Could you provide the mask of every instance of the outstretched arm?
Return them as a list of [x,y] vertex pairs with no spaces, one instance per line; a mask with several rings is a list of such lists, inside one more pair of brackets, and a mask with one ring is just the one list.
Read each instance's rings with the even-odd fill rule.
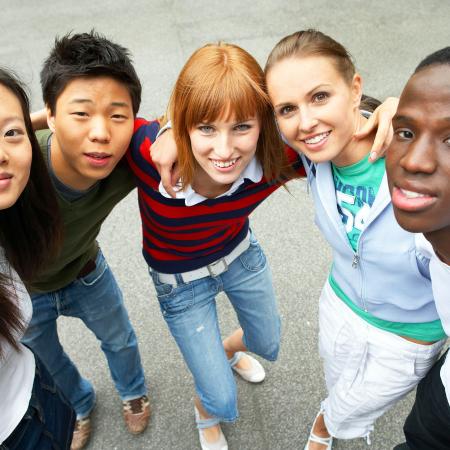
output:
[[359,131],[354,134],[355,139],[362,139],[366,137],[376,129],[376,134],[370,156],[370,161],[373,162],[384,155],[386,150],[390,143],[393,136],[392,119],[396,112],[399,99],[395,97],[389,97],[379,106],[378,106],[365,124]]
[[46,110],[44,107],[43,109],[33,112],[30,115],[31,120],[33,128],[35,131],[44,129],[48,128],[47,119],[47,115]]
[[151,147],[151,158],[161,176],[161,182],[165,190],[174,198],[176,198],[176,194],[173,188],[176,184],[179,178],[179,172],[176,164],[178,158],[177,149],[172,129],[167,129],[163,134],[158,137]]

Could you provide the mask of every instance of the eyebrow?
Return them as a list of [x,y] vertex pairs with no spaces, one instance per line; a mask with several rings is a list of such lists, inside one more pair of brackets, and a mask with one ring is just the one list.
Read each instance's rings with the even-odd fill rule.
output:
[[[90,103],[90,104],[94,103],[93,101],[89,99],[79,98],[75,98],[69,102],[69,104]],[[126,102],[111,102],[110,106],[121,107],[127,107],[130,105]]]
[[[325,86],[329,87],[333,86],[329,83],[323,83],[314,87],[306,93],[306,97],[307,96],[311,95],[314,91],[322,87],[326,87]],[[292,103],[293,102],[285,102],[275,105],[275,108],[279,108],[277,107],[288,105]]]
[[[416,120],[413,117],[404,115],[394,115],[392,121],[401,121],[405,122],[412,121]],[[450,122],[450,116],[446,117],[441,117],[438,119],[446,122]]]
[[11,117],[6,117],[6,118],[0,121],[0,125],[5,126],[11,122],[20,121],[23,125],[25,122],[23,118],[24,117],[16,116],[9,116]]

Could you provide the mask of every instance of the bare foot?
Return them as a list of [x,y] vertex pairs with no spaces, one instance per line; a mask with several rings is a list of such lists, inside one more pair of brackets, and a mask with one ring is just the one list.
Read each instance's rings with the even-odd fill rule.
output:
[[239,360],[234,366],[235,367],[239,369],[248,370],[252,368],[252,364],[250,360],[251,359],[246,356],[248,355],[243,354]]
[[[330,436],[324,422],[323,414],[321,414],[316,418],[312,431],[312,433],[319,437],[324,438],[329,438]],[[311,450],[324,450],[328,447],[326,445],[317,443],[310,440],[309,443],[308,449]]]

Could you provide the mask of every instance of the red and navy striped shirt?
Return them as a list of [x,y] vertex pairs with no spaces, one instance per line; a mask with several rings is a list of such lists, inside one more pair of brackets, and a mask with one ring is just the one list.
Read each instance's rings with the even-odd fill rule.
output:
[[[207,265],[227,255],[246,237],[249,227],[249,214],[265,199],[281,185],[273,181],[269,182],[263,177],[261,181],[256,183],[246,179],[237,190],[230,195],[205,200],[198,204],[187,207],[183,199],[166,198],[159,191],[160,177],[150,157],[150,148],[156,137],[159,127],[158,121],[149,122],[142,119],[136,119],[134,133],[127,156],[127,161],[136,178],[143,235],[143,254],[149,266],[156,271],[164,273],[180,273],[193,270]],[[289,149],[289,159],[298,173],[305,174],[300,158],[294,151]]]

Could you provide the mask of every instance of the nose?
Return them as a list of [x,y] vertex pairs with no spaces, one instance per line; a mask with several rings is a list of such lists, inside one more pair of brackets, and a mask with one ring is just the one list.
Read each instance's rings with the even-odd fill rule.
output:
[[412,173],[419,173],[432,174],[436,169],[436,157],[432,139],[426,136],[421,136],[413,142],[411,142],[406,151],[400,160],[400,164],[405,171]]
[[5,149],[1,143],[0,146],[0,164],[4,164],[4,163],[8,162],[9,158],[7,151]]
[[312,110],[307,106],[305,106],[300,108],[299,113],[299,130],[304,133],[307,133],[312,131],[318,123],[318,121],[314,115]]
[[221,133],[217,138],[214,147],[214,152],[218,158],[225,160],[229,159],[233,153],[233,143],[231,138],[228,133]]
[[91,122],[91,127],[89,133],[89,139],[93,142],[108,143],[111,137],[110,135],[110,131],[107,119],[100,117],[94,117]]

